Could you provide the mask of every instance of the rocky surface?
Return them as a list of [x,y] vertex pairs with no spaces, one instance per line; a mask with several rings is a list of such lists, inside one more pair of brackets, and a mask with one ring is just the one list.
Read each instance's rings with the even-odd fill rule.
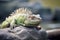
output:
[[47,36],[46,32],[42,30],[38,30],[34,28],[30,28],[22,27],[17,27],[11,30],[9,29],[11,28],[0,29],[0,40],[47,40]]
[[0,40],[21,40],[15,35],[16,34],[10,33],[4,29],[0,30]]

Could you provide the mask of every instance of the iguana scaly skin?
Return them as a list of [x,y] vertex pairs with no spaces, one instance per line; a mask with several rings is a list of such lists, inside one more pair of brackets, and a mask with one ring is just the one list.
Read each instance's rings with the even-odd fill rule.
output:
[[38,15],[32,14],[32,11],[26,8],[20,8],[16,10],[10,15],[10,16],[5,19],[5,21],[3,21],[1,25],[0,24],[1,28],[7,28],[9,26],[10,27],[23,25],[21,26],[34,26],[39,24],[40,22],[40,18],[41,20],[40,15]]

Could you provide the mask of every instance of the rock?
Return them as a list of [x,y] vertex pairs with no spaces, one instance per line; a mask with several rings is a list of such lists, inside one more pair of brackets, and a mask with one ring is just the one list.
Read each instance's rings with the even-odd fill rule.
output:
[[0,29],[0,39],[3,40],[47,40],[47,33],[46,32],[42,30],[38,30],[34,28],[29,28],[20,26],[18,27],[13,28],[15,29],[10,30],[10,28]]
[[[47,40],[47,33],[45,31],[41,30],[40,31],[34,28],[28,28],[20,26],[21,27],[17,27],[14,29],[12,30],[16,32],[14,33],[20,37],[20,39],[25,40]],[[16,30],[15,31],[15,29],[16,29]],[[20,30],[19,31],[19,29],[20,29]]]
[[2,29],[1,31],[0,29],[0,40],[20,40],[15,34],[7,32]]
[[10,29],[11,28],[3,28],[5,29],[0,29],[0,31],[8,32]]

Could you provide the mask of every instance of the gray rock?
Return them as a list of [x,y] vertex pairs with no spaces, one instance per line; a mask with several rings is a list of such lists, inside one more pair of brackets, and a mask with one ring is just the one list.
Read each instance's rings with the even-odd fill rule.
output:
[[20,26],[15,28],[11,30],[9,29],[11,28],[0,29],[0,40],[47,40],[47,33],[46,32],[42,30],[38,30],[34,28],[29,28]]
[[20,40],[19,37],[12,33],[10,33],[6,31],[0,30],[0,40]]
[[[47,33],[46,32],[42,30],[38,30],[34,28],[28,28],[20,26],[21,27],[17,27],[12,30],[15,31],[16,34],[17,35],[19,36],[21,40],[47,40]],[[15,30],[15,29],[16,29],[17,30]],[[19,29],[20,29],[20,30],[19,31]]]
[[0,29],[0,33],[2,31],[7,32],[11,29],[9,28],[3,28],[5,29]]

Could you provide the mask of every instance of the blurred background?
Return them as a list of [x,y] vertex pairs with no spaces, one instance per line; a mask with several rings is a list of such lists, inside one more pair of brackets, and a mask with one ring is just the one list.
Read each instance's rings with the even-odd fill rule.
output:
[[4,21],[6,17],[7,17],[15,10],[22,7],[31,8],[33,13],[38,14],[40,14],[41,18],[42,18],[41,27],[46,30],[55,29],[59,29],[60,27],[60,0],[0,0],[0,23]]

